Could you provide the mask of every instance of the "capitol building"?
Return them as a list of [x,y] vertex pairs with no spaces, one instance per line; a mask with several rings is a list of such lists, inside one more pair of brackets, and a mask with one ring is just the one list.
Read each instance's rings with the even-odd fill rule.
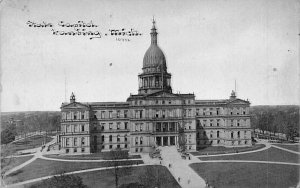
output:
[[172,75],[168,72],[166,59],[164,54],[157,43],[157,32],[154,20],[151,32],[151,43],[143,58],[143,62],[142,73],[138,75],[139,87],[137,94],[131,95],[127,98],[126,102],[83,102],[77,101],[73,92],[70,98],[70,102],[61,104],[61,131],[58,136],[59,144],[59,148],[62,153],[91,153],[105,151],[109,151],[113,149],[119,148],[123,150],[128,150],[132,153],[149,152],[153,151],[156,146],[175,146],[184,145],[187,151],[196,151],[209,146],[221,146],[230,147],[251,146],[250,105],[250,101],[237,98],[235,91],[231,92],[230,96],[225,99],[211,100],[197,100],[194,94],[190,93],[182,94],[172,92],[171,81]]

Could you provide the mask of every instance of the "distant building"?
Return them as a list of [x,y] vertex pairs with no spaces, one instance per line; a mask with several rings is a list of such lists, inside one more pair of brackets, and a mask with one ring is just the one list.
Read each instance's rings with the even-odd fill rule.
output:
[[112,149],[119,148],[133,152],[151,152],[155,146],[165,146],[178,145],[179,133],[179,129],[184,130],[186,145],[188,151],[195,151],[198,149],[209,146],[225,146],[230,147],[247,146],[251,146],[251,133],[249,108],[250,104],[248,100],[247,101],[236,98],[236,94],[233,90],[229,99],[219,100],[196,100],[195,95],[190,93],[184,94],[173,93],[171,85],[171,75],[167,70],[166,59],[162,51],[157,44],[157,34],[154,21],[151,31],[151,45],[144,55],[142,73],[138,75],[139,81],[139,85],[138,94],[129,96],[126,102],[77,102],[73,93],[72,94],[69,103],[63,103],[61,107],[62,118],[61,121],[61,133],[59,137],[60,149],[65,153],[86,153],[104,151],[108,151]]

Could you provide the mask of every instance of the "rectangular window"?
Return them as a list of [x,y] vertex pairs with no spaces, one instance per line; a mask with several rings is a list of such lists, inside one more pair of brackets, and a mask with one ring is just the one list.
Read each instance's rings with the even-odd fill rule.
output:
[[109,111],[109,118],[112,118],[112,111]]
[[128,129],[128,122],[125,122],[124,125],[124,129]]
[[117,123],[117,128],[119,131],[120,127],[120,123]]
[[113,124],[113,123],[109,123],[109,128],[111,131]]
[[126,143],[124,147],[127,148],[127,144]]
[[117,145],[118,150],[120,147],[120,145]]
[[81,126],[81,131],[84,132],[85,128],[84,129],[84,125]]
[[82,114],[81,117],[81,119],[84,119],[84,114]]
[[117,111],[117,118],[120,118],[120,111]]
[[112,149],[112,145],[109,145],[109,148]]
[[128,116],[128,111],[126,109],[124,112],[124,118],[127,118]]
[[196,114],[198,117],[199,113],[199,109],[196,109]]
[[105,111],[102,111],[101,114],[101,119],[104,119],[105,117]]
[[81,152],[85,152],[85,148],[83,148],[82,147]]
[[191,117],[191,114],[192,110],[190,108],[188,111],[188,116]]
[[77,148],[74,148],[74,153],[78,152],[77,151]]
[[162,110],[162,118],[165,118],[165,110]]
[[144,130],[143,129],[143,124],[140,124],[140,131]]

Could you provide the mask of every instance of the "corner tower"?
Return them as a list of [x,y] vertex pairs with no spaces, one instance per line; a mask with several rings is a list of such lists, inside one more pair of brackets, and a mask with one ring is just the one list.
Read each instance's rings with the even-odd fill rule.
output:
[[142,67],[143,73],[139,75],[138,74],[139,80],[139,94],[145,95],[153,93],[158,91],[162,91],[162,90],[169,93],[172,93],[171,82],[171,74],[167,72],[167,68],[165,55],[162,51],[158,46],[157,41],[157,35],[158,33],[156,31],[155,20],[153,20],[153,24],[150,35],[151,35],[151,44],[147,51],[146,52],[143,59],[143,69]]

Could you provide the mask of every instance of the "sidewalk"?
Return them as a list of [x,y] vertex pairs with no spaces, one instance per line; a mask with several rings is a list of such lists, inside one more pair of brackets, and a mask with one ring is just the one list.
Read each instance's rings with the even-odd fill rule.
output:
[[[163,165],[167,167],[168,168],[170,172],[178,182],[182,188],[205,188],[205,181],[191,168],[190,168],[189,164],[197,162],[201,162],[196,158],[191,158],[191,160],[186,159],[182,159],[175,146],[170,146],[172,147],[164,147],[160,148],[163,160]],[[171,164],[171,166],[169,169],[169,164]],[[178,177],[180,177],[180,181],[179,182]]]

